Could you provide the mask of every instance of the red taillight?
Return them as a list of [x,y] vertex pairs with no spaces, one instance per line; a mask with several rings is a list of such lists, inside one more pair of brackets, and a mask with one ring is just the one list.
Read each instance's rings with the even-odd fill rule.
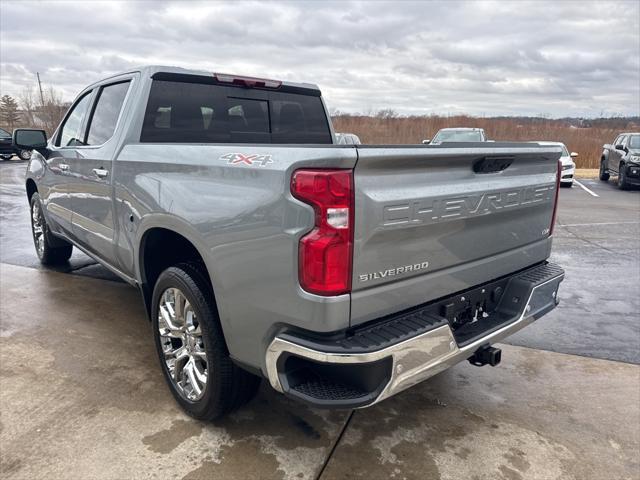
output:
[[557,210],[558,206],[559,194],[561,180],[562,168],[562,164],[560,160],[558,161],[557,170],[554,202],[552,217],[549,232],[550,237],[553,233],[556,220]]
[[291,191],[293,196],[314,207],[315,213],[315,228],[300,240],[299,249],[299,280],[303,290],[320,295],[337,295],[349,293],[351,289],[353,238],[353,170],[299,170],[294,173],[291,183]]
[[252,87],[271,88],[276,89],[280,87],[282,83],[281,81],[275,80],[241,76],[231,75],[218,73],[214,73],[214,77],[218,82],[227,83],[248,87]]

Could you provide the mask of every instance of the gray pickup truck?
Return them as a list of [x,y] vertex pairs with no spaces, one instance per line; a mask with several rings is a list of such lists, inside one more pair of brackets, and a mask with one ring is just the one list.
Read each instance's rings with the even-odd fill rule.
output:
[[13,144],[34,150],[26,175],[34,241],[39,258],[45,265],[67,261],[74,245],[140,290],[149,316],[164,376],[180,406],[201,420],[219,417],[250,399],[264,376],[275,390],[317,407],[362,408],[383,400],[467,358],[475,365],[498,364],[502,352],[491,345],[555,308],[564,270],[549,262],[558,192],[560,147],[522,143],[493,143],[403,146],[338,145],[317,86],[164,67],[143,67],[100,81],[83,90],[50,140],[39,130],[15,130]]
[[640,186],[640,133],[629,132],[619,134],[612,144],[604,144],[601,158],[599,176],[600,180],[604,181],[608,181],[611,174],[617,175],[617,184],[620,189],[624,190],[632,186]]

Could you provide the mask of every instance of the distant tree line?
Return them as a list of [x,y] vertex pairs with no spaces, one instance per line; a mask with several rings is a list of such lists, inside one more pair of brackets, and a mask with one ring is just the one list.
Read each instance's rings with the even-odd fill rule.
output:
[[603,144],[612,142],[617,134],[622,131],[640,131],[640,117],[621,117],[590,119],[569,118],[561,119],[553,119],[542,117],[477,117],[465,115],[454,115],[402,116],[391,110],[384,110],[365,115],[359,114],[346,114],[336,111],[332,112],[332,121],[336,132],[357,134],[364,144],[421,144],[423,139],[432,138],[439,129],[450,127],[473,127],[484,128],[489,138],[496,141],[559,141],[564,143],[569,150],[579,153],[576,163],[579,168],[598,168]]

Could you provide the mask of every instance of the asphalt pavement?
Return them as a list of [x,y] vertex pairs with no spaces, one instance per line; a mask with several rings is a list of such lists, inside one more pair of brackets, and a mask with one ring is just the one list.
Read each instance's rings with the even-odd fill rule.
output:
[[619,191],[612,179],[607,182],[593,180],[579,180],[580,185],[560,189],[560,201],[551,260],[561,265],[566,270],[566,276],[560,288],[560,304],[556,309],[539,320],[506,340],[510,344],[559,352],[640,364],[640,190]]

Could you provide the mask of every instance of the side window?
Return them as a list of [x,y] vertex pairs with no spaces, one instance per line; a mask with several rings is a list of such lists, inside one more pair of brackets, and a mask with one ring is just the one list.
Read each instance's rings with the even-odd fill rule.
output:
[[626,136],[625,135],[621,135],[617,140],[615,145],[624,145],[626,138]]
[[131,82],[127,81],[102,87],[99,93],[91,119],[88,130],[87,145],[100,145],[104,143],[112,137],[115,131],[117,121],[119,117],[130,83]]
[[61,128],[55,143],[55,145],[60,147],[84,145],[83,140],[82,124],[89,107],[89,102],[91,95],[91,91],[88,92],[80,99],[76,103],[72,108]]
[[623,137],[623,135],[620,135],[614,140],[613,144],[614,146],[620,144]]

